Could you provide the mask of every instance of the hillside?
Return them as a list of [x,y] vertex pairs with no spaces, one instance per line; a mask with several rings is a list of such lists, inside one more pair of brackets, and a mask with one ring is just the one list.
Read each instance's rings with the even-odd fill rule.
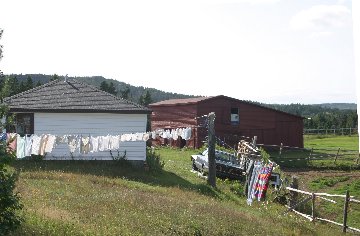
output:
[[326,108],[330,108],[342,110],[357,110],[357,104],[353,103],[324,103],[322,104],[317,104],[320,106]]

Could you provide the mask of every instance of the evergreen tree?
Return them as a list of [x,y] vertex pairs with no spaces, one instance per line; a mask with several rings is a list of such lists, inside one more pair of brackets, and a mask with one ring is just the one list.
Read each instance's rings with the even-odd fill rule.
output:
[[100,87],[101,90],[107,92],[109,87],[109,86],[106,81],[102,81],[104,82],[101,82]]
[[19,92],[18,90],[19,93],[23,92],[27,90],[27,89],[25,84],[22,80],[19,85]]
[[50,81],[58,80],[59,78],[60,77],[56,74],[55,74],[51,77]]
[[40,81],[41,80],[38,80],[35,86],[37,87],[42,85]]
[[108,87],[108,91],[107,92],[116,96],[117,94],[117,92],[115,86],[113,82],[110,82],[110,83]]
[[139,105],[147,106],[152,103],[152,99],[151,94],[148,89],[147,91],[146,89],[145,95],[141,95],[140,98],[139,103],[141,104]]
[[33,81],[31,77],[32,76],[28,76],[25,84],[26,90],[32,89],[34,86]]
[[120,91],[120,97],[127,100],[129,99],[130,91],[130,87],[128,86],[126,86],[125,89]]

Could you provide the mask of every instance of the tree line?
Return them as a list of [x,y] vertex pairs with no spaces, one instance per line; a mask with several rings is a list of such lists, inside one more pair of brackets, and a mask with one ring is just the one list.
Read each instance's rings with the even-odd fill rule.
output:
[[[250,102],[292,114],[304,117],[304,129],[322,129],[345,128],[356,128],[358,124],[356,109],[348,109],[350,104],[341,104],[346,109],[332,108],[330,103],[325,106],[319,105],[289,104],[267,104],[249,101]],[[77,80],[92,85],[121,98],[137,103],[144,106],[148,106],[151,103],[169,99],[188,98],[193,96],[169,93],[150,88],[137,87],[117,81],[106,79],[100,76],[93,77],[76,77]],[[8,75],[0,79],[0,87],[6,86],[9,87],[7,96],[9,96],[19,93],[48,82],[48,81],[61,78],[61,76],[55,75],[50,76],[46,75]],[[339,104],[334,104],[338,107],[339,107]]]
[[355,128],[358,126],[358,122],[357,111],[353,109],[346,109],[332,108],[328,106],[314,105],[292,104],[262,104],[262,105],[285,112],[296,115],[304,117],[304,129],[323,129],[346,128]]

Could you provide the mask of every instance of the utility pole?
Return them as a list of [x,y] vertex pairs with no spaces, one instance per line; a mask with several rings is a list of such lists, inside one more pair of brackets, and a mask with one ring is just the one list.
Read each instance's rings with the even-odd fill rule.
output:
[[208,114],[208,162],[209,166],[208,179],[207,181],[209,185],[213,186],[211,187],[216,187],[216,171],[215,152],[215,129],[214,124],[215,118],[215,114],[216,113],[212,112]]

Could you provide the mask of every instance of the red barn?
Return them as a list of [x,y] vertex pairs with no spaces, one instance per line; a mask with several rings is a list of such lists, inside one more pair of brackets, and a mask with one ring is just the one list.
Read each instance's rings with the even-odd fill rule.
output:
[[257,136],[257,143],[279,145],[282,143],[286,146],[303,147],[303,117],[298,116],[244,101],[221,95],[220,96],[192,98],[186,99],[175,99],[167,100],[155,103],[149,105],[152,110],[151,124],[152,130],[161,129],[171,129],[188,127],[192,127],[192,138],[186,142],[183,140],[177,141],[176,145],[182,147],[186,145],[191,147],[198,148],[202,146],[207,134],[207,129],[203,127],[205,121],[204,118],[197,118],[215,111],[216,118],[215,121],[215,128],[216,136],[230,145],[236,145],[242,136],[250,137]]

